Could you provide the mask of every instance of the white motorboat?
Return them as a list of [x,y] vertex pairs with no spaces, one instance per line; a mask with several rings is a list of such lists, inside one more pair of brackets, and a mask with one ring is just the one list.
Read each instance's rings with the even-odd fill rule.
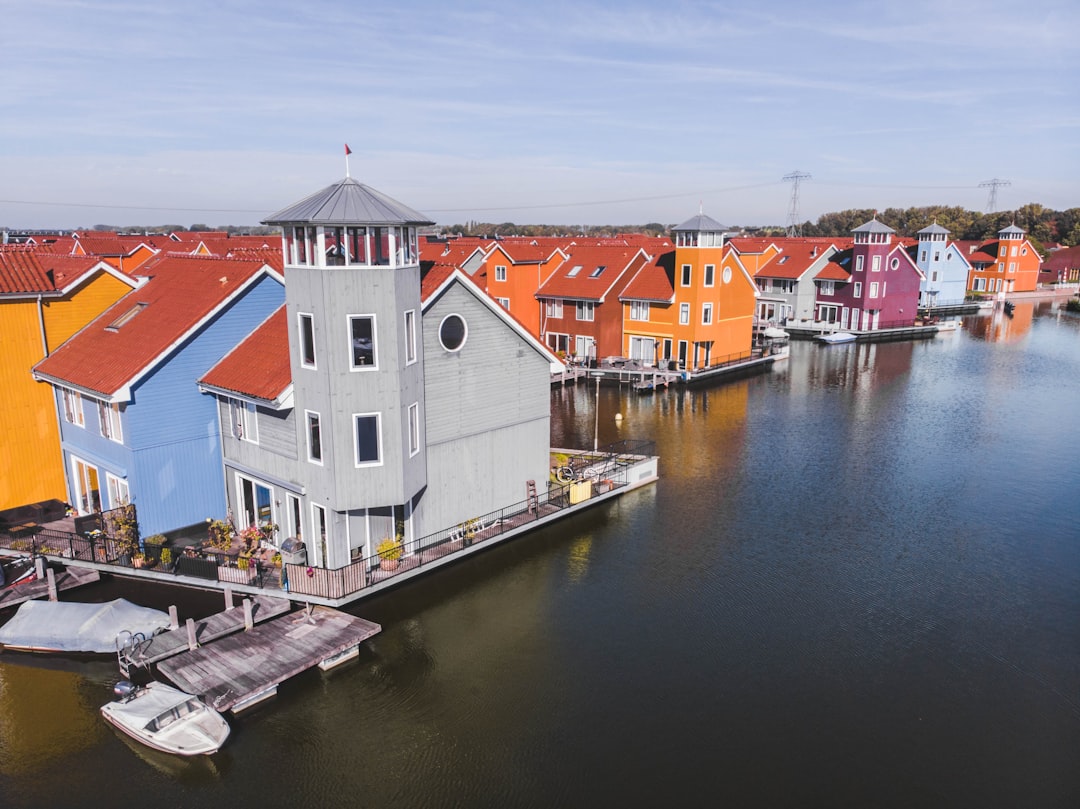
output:
[[114,689],[118,699],[103,706],[100,710],[105,720],[134,739],[156,750],[181,755],[211,754],[217,752],[227,739],[230,731],[229,725],[219,713],[201,702],[198,698],[160,682],[151,682],[143,687],[123,680]]
[[817,339],[827,344],[842,343],[854,341],[857,337],[853,334],[848,332],[834,332],[819,335]]
[[955,331],[961,327],[961,321],[954,319],[950,320],[940,321],[937,325],[938,332]]

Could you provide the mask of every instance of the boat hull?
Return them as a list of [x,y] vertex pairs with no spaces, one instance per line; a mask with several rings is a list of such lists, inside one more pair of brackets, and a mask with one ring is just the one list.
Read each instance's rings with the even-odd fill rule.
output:
[[[184,756],[209,755],[217,752],[229,736],[229,725],[219,713],[200,702],[194,697],[160,683],[151,683],[130,698],[106,704],[100,710],[105,721],[130,738],[154,750]],[[158,706],[154,708],[154,718],[148,721],[149,714],[142,710],[140,700],[172,699],[175,704],[172,708]]]

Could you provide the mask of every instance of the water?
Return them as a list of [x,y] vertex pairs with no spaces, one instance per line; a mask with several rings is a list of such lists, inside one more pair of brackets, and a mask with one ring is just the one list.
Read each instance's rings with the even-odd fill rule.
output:
[[[330,673],[309,672],[284,685],[276,699],[235,720],[228,747],[210,760],[180,762],[127,744],[96,715],[117,675],[114,662],[57,661],[48,666],[9,654],[0,656],[0,805],[7,807],[134,805],[201,807],[296,806],[401,806],[1080,807],[1080,322],[1044,302],[1018,305],[1015,317],[971,316],[962,332],[919,342],[835,346],[795,343],[788,364],[756,377],[644,396],[605,387],[599,392],[599,441],[654,437],[661,460],[662,481],[353,608],[384,627],[356,661]],[[592,446],[597,391],[587,385],[553,391],[553,445]],[[218,595],[154,591],[135,595],[205,613],[217,608]],[[124,586],[113,582],[95,591],[103,599]]]

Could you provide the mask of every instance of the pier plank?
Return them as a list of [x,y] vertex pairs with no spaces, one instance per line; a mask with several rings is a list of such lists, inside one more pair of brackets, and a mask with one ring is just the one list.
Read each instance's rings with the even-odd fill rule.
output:
[[[40,578],[32,581],[8,587],[0,592],[0,610],[34,599],[48,596],[48,583],[46,579]],[[100,572],[94,569],[70,567],[60,571],[54,571],[56,587],[58,591],[63,591],[87,584],[100,581]]]
[[380,625],[331,608],[318,606],[309,611],[301,610],[261,624],[246,632],[230,635],[195,650],[183,652],[158,664],[158,671],[180,689],[199,696],[209,705],[220,711],[225,711],[279,685],[283,681],[316,665],[323,660],[357,645],[381,631]]

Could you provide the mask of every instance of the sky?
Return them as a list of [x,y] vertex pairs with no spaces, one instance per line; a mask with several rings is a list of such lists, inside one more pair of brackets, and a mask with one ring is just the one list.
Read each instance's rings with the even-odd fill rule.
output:
[[1080,4],[1073,0],[909,0],[903,3],[787,0],[744,2],[549,0],[538,2],[279,0],[0,0],[0,228],[87,228],[96,225],[252,225],[346,174],[424,213],[441,226],[469,222],[574,225],[680,223],[702,211],[727,226],[786,225],[796,184],[784,178],[798,171],[798,221],[811,221],[829,211],[944,204],[986,211],[994,179],[998,212],[1034,202],[1059,210],[1080,206]]

